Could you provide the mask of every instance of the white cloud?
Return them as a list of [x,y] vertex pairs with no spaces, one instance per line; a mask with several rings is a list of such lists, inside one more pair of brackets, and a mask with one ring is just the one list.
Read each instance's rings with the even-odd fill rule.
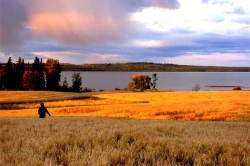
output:
[[[208,4],[204,5],[200,0],[191,0],[193,1],[180,0],[180,8],[175,10],[169,10],[157,8],[146,8],[141,11],[134,14],[133,20],[139,22],[144,25],[149,29],[158,31],[171,33],[172,31],[177,29],[181,29],[195,33],[201,34],[206,33],[233,34],[243,34],[248,31],[249,33],[250,25],[243,22],[242,17],[248,18],[247,15],[229,14],[226,13],[233,13],[237,5],[232,4],[228,3],[222,4],[213,4],[212,1]],[[237,20],[241,20],[241,22],[237,22]],[[246,12],[250,13],[250,10]]]
[[161,47],[165,45],[164,41],[154,40],[149,40],[145,41],[134,41],[134,45],[142,47]]
[[250,64],[250,57],[245,56],[247,55],[239,54],[231,54],[223,53],[225,54],[216,53],[218,54],[204,55],[198,54],[194,54],[189,56],[187,55],[174,57],[172,58],[166,58],[167,63],[179,64],[188,65],[199,65],[218,66],[249,66]]

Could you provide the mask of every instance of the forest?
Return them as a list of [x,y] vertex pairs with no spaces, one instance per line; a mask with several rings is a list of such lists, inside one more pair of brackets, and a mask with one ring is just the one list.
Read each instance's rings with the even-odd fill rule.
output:
[[83,64],[79,65],[66,63],[62,63],[61,66],[62,71],[125,71],[123,72],[130,71],[134,71],[155,72],[250,72],[250,67],[232,67],[212,66],[202,66],[182,65],[161,63],[145,62],[130,62],[126,63],[115,63],[95,64]]

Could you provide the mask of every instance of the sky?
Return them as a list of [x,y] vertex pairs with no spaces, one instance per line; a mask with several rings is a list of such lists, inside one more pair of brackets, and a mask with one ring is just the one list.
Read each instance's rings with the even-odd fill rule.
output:
[[225,66],[234,66],[239,67],[250,66],[250,0],[92,0],[0,0],[0,62],[5,64],[10,56],[15,63],[19,56],[27,62],[33,62],[36,55],[46,61],[47,57],[57,59],[62,63],[84,64],[88,63],[115,63],[138,62],[172,63],[182,65]]

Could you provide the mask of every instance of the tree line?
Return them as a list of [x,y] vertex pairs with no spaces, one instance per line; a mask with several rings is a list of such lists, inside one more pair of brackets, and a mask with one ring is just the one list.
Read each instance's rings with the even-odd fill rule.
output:
[[[61,86],[59,83],[61,80],[61,66],[58,59],[48,58],[44,64],[41,58],[35,57],[34,62],[31,64],[28,63],[26,65],[23,58],[19,57],[15,64],[10,56],[6,64],[0,64],[0,90],[39,90],[62,91],[71,91],[76,92],[85,91],[92,91],[86,87],[83,90],[82,85],[82,78],[79,72],[75,71],[72,75],[72,87],[69,87],[65,77]],[[146,89],[152,89],[156,90],[156,85],[157,75],[153,73],[153,81],[151,82],[152,78],[147,75],[139,74],[131,76],[131,82],[129,82],[128,87],[129,89],[138,90],[142,91]]]
[[29,62],[26,68],[26,66],[23,58],[19,57],[16,63],[13,63],[11,58],[10,56],[5,66],[0,65],[0,74],[1,84],[0,89],[11,90],[57,90],[59,89],[59,85],[61,74],[61,70],[59,61],[51,58],[47,59],[46,63],[44,63],[37,57],[35,57],[34,62],[30,66]]
[[8,60],[4,67],[0,62],[0,90],[46,90],[57,91],[61,90],[66,91],[80,91],[81,89],[82,79],[79,73],[75,72],[72,76],[73,85],[72,88],[68,87],[67,79],[65,79],[62,87],[59,83],[61,78],[61,68],[59,60],[51,58],[46,59],[48,60],[44,64],[42,60],[35,56],[34,62],[30,65],[29,63],[25,64],[23,59],[20,56],[15,64],[14,62],[13,64],[11,56]]
[[62,63],[61,65],[62,71],[124,71],[124,72],[128,71],[132,71],[141,72],[141,71],[148,72],[248,72],[250,71],[250,67],[232,67],[212,66],[202,66],[182,65],[163,63],[156,63],[150,62],[152,63],[142,62],[135,62],[133,63],[129,62],[127,63],[114,63],[94,64],[81,64],[75,65],[77,64]]

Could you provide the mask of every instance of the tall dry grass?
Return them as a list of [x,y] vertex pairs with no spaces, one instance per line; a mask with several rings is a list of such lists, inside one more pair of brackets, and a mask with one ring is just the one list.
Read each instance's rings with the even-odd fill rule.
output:
[[[225,121],[250,121],[250,91],[220,91],[182,92],[146,92],[140,93],[125,91],[127,92],[111,91],[110,92],[94,93],[86,93],[81,94],[77,93],[71,93],[63,95],[65,93],[58,92],[62,101],[51,101],[45,103],[52,115],[53,116],[95,116],[120,117],[142,119],[158,119],[191,120],[202,120]],[[0,117],[37,116],[37,109],[40,103],[25,103],[26,100],[32,97],[19,95],[19,96],[24,103],[14,104],[13,102],[19,103],[19,99],[14,100],[9,103],[9,100],[2,98],[3,103],[6,103],[1,107],[10,107],[10,110],[6,111],[2,109],[0,112]],[[82,98],[83,99],[73,100],[68,100],[74,97]],[[35,96],[32,91],[31,96]],[[38,97],[41,94],[37,94]],[[44,98],[46,101],[48,98]]]
[[129,119],[78,117],[65,118],[53,117],[44,119],[34,118],[8,118],[0,119],[0,165],[12,166],[16,165],[23,166],[33,166],[40,165],[47,166],[51,165],[72,166],[107,166],[122,165],[126,166],[139,165],[150,165],[161,166],[168,165],[175,166],[179,165],[216,166],[220,166],[224,165],[231,166],[246,166],[250,165],[250,127],[249,122],[231,122],[187,121],[138,120]]

